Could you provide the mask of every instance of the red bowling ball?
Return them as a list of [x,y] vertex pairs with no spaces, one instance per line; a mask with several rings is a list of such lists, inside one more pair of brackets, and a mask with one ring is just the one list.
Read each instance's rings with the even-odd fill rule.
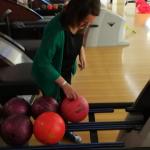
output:
[[67,98],[64,99],[61,105],[61,112],[63,117],[67,120],[71,122],[72,122],[76,123],[81,121],[85,119],[88,114],[89,110],[89,106],[87,101],[83,96],[79,96],[78,99],[72,100],[70,100]]
[[61,116],[54,112],[45,112],[43,113],[39,116],[38,116],[34,122],[33,132],[35,136],[38,141],[44,144],[55,144],[59,142],[63,137],[65,133],[65,125],[64,121],[61,117]]

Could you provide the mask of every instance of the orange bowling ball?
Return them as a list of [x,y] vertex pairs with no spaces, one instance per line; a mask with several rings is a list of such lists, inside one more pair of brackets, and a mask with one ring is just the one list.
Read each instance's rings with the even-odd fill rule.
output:
[[67,98],[64,99],[61,105],[61,112],[63,117],[67,120],[71,122],[72,122],[76,123],[81,121],[86,118],[86,117],[88,114],[89,110],[89,106],[87,101],[83,96],[79,96],[78,99],[72,100],[70,100]]
[[65,133],[65,125],[64,121],[60,115],[54,112],[45,112],[43,113],[39,116],[38,116],[34,122],[33,131],[33,132],[35,136],[38,141],[44,144],[55,144],[59,142],[63,137]]

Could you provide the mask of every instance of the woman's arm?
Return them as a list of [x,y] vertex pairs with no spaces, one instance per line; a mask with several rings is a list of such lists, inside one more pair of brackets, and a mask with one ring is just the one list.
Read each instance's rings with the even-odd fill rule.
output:
[[85,69],[86,65],[86,60],[85,49],[83,45],[80,50],[79,57],[79,64],[78,65],[80,69],[81,70]]
[[59,78],[54,81],[63,89],[63,90],[65,94],[68,99],[77,99],[78,95],[77,91],[61,76]]

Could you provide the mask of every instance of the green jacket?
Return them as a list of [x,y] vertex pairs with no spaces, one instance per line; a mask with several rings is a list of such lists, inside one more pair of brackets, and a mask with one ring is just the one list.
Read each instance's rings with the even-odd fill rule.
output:
[[[53,97],[59,101],[60,99],[60,88],[54,81],[61,75],[61,71],[63,58],[64,46],[65,38],[64,29],[61,25],[60,20],[60,15],[58,15],[52,19],[48,24],[44,31],[44,33],[41,44],[36,54],[33,62],[32,73],[33,76],[36,82],[44,94],[44,95]],[[76,62],[72,67],[72,73],[73,75],[76,71]]]

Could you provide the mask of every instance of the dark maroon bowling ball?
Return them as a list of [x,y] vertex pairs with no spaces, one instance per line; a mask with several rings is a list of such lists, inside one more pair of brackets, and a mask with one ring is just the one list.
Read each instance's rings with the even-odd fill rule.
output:
[[38,98],[37,98],[32,105],[31,110],[33,118],[36,118],[37,117],[44,112],[57,112],[58,108],[58,104],[56,100],[54,98],[50,97],[43,96]]
[[30,109],[31,111],[30,104],[26,101],[24,100],[26,99],[15,97],[12,98],[7,102],[4,104],[3,109],[3,115],[5,116],[14,115],[12,114],[17,114],[30,115]]
[[18,115],[12,115],[6,118],[1,124],[1,136],[5,143],[9,144],[7,145],[11,145],[15,146],[18,145],[22,145],[26,144],[32,135],[33,131],[33,126],[31,121],[28,116],[27,116],[20,114]]

